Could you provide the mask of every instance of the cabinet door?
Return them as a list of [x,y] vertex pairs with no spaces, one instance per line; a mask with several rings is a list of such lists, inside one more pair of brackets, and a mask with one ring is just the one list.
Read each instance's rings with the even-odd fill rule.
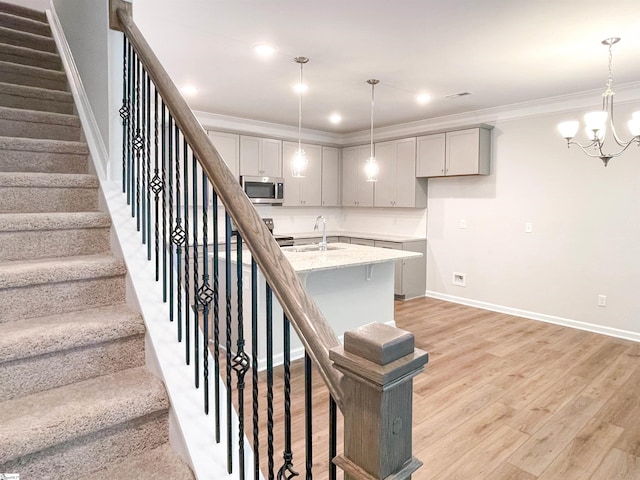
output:
[[240,145],[239,136],[240,135],[220,132],[209,131],[208,135],[216,149],[236,178],[238,178],[239,172]]
[[393,207],[396,199],[396,157],[397,145],[395,141],[390,141],[375,144],[375,154],[379,169],[378,174],[378,179],[375,185],[374,196],[374,206],[379,207]]
[[322,147],[317,145],[303,144],[303,148],[306,154],[308,162],[306,173],[301,183],[301,199],[303,206],[321,206],[322,163]]
[[446,136],[446,166],[445,171],[446,175],[467,175],[478,174],[479,144],[479,128],[460,130],[461,131],[448,132]]
[[322,171],[321,194],[321,200],[322,206],[329,207],[340,206],[340,152],[338,148],[332,147],[322,147]]
[[419,137],[417,139],[417,152],[416,177],[436,177],[445,175],[445,133],[436,134]]
[[274,139],[264,138],[261,141],[261,154],[262,175],[270,177],[282,177],[283,170],[282,165],[283,161],[282,150],[282,141]]
[[[394,294],[399,296],[403,296],[403,285],[402,281],[403,277],[403,272],[404,260],[399,260],[395,262],[394,279]],[[384,248],[398,250],[403,250],[402,243],[376,240],[375,242],[375,246],[380,248]]]
[[416,137],[396,141],[396,160],[395,183],[395,192],[394,207],[419,207],[426,206],[426,203],[422,204],[422,201],[418,206],[416,194],[417,182],[415,173],[416,167]]
[[351,237],[351,244],[367,246],[375,246],[375,244],[374,240],[370,239],[363,238]]
[[253,176],[258,176],[262,175],[261,170],[261,163],[260,159],[261,155],[261,138],[241,135],[240,138],[240,158],[239,165],[240,175]]
[[358,162],[358,147],[350,147],[342,149],[342,198],[341,202],[342,206],[357,206],[357,193],[358,179],[357,172],[359,163]]

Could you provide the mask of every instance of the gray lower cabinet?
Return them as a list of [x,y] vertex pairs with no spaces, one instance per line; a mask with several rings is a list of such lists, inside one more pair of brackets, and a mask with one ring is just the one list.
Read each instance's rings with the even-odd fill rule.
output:
[[426,239],[400,242],[395,242],[375,240],[374,245],[377,247],[408,251],[418,252],[422,253],[422,257],[416,258],[406,259],[396,262],[395,269],[395,278],[394,293],[396,297],[403,299],[424,296],[426,289]]
[[[316,244],[320,243],[322,240],[322,236],[316,237],[298,238],[294,239],[294,245],[297,246]],[[327,243],[335,243],[339,242],[340,237],[336,236],[327,236]]]
[[372,239],[365,238],[351,237],[351,239],[350,243],[353,244],[367,246],[375,246],[375,241]]

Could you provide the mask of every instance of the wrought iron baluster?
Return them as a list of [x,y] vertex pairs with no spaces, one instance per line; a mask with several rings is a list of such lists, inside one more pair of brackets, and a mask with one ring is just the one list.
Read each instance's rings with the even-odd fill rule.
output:
[[283,454],[283,464],[278,473],[277,480],[285,479],[287,480],[299,475],[293,468],[293,456],[291,444],[291,409],[290,388],[291,390],[290,379],[291,375],[290,370],[290,322],[286,315],[284,315],[283,322],[283,337],[284,349],[283,353],[284,385],[284,410],[285,430],[284,434],[285,440],[285,444]]
[[174,139],[175,180],[176,186],[176,224],[174,228],[172,239],[176,247],[176,272],[177,276],[175,288],[176,288],[176,297],[178,321],[178,341],[182,342],[182,320],[183,316],[182,299],[182,251],[186,241],[185,229],[183,229],[182,224],[181,189],[180,159],[179,138],[179,133],[177,127],[174,121],[175,132]]
[[218,197],[216,192],[212,189],[213,238],[213,290],[214,294],[213,307],[213,322],[214,336],[213,340],[214,346],[214,394],[215,424],[215,432],[216,442],[220,443],[221,430],[220,427],[220,391],[219,384],[220,370],[219,357],[220,353],[219,348],[220,343],[219,334],[219,243],[218,212]]
[[259,402],[258,397],[259,393],[258,388],[258,277],[257,264],[252,257],[251,267],[252,317],[252,327],[251,331],[252,347],[252,391],[253,435],[254,469],[254,480],[259,480],[260,476],[259,451]]
[[245,342],[244,337],[243,296],[242,238],[237,232],[236,237],[236,251],[237,295],[237,347],[236,354],[233,359],[233,368],[236,372],[237,376],[238,404],[239,442],[239,473],[240,479],[244,480],[245,476],[244,465],[244,391],[245,385],[244,378],[249,367],[249,358],[244,349]]
[[[173,223],[174,187],[175,181],[173,169],[173,118],[169,110],[168,119],[168,125],[162,129],[167,132],[168,163],[169,193],[169,213],[168,217],[169,221],[168,229],[170,237],[169,252],[169,278],[168,287],[169,307],[170,321],[174,322],[174,297],[173,293],[174,287],[174,263],[173,236],[174,228]],[[180,322],[178,322],[177,329],[178,341],[181,342],[182,338],[182,327]],[[177,198],[179,199],[180,196],[178,191]]]
[[232,236],[231,225],[231,220],[229,214],[225,212],[225,286],[226,308],[226,336],[225,340],[226,360],[227,412],[227,470],[230,475],[233,471],[232,446],[232,392],[231,373],[232,367],[231,344],[231,324],[232,320],[231,307],[231,292],[232,288],[231,271],[231,240]]
[[274,448],[273,444],[274,438],[274,431],[273,384],[273,308],[272,302],[273,300],[273,293],[268,283],[266,286],[266,334],[267,378],[267,444],[268,466],[268,480],[274,480]]
[[151,223],[150,219],[151,215],[151,141],[151,80],[145,69],[146,85],[146,132],[145,136],[146,140],[146,171],[145,180],[147,193],[146,202],[146,228],[147,250],[147,260],[151,262],[151,253],[152,249],[151,244]]
[[130,138],[131,164],[129,170],[129,185],[131,213],[131,217],[135,217],[136,167],[137,164],[136,157],[137,152],[135,147],[137,116],[138,118],[136,85],[137,81],[136,69],[138,61],[137,55],[133,49],[131,49],[131,70],[130,93],[131,103]]
[[[186,140],[183,135],[183,160],[184,198],[184,227],[185,237],[184,260],[184,271],[185,307],[185,360],[187,365],[190,365],[190,314],[191,310],[190,293],[190,287],[189,261],[190,259],[188,238],[189,234],[189,200],[188,161],[188,148]],[[179,140],[180,132],[177,122],[175,125],[175,133],[176,149],[179,150],[180,146]]]
[[141,61],[136,56],[135,75],[135,100],[136,122],[136,135],[133,142],[133,146],[135,151],[135,156],[136,170],[135,175],[136,183],[135,187],[136,195],[135,208],[132,207],[132,213],[136,219],[136,225],[137,231],[140,231],[140,212],[141,190],[140,182],[141,176],[141,162],[142,148],[144,144],[140,128],[141,116],[141,96],[140,92],[141,74]]
[[[193,263],[194,267],[193,272],[193,284],[194,292],[197,288],[199,279],[198,274],[199,264],[198,251],[198,174],[199,167],[197,159],[192,151],[192,188],[193,222]],[[200,363],[199,350],[199,311],[197,307],[195,298],[193,302],[194,310],[194,365],[195,387],[199,389],[199,367]],[[185,139],[185,155],[187,144]]]
[[129,99],[128,88],[129,78],[127,66],[129,59],[128,55],[129,43],[126,35],[123,35],[123,78],[122,105],[119,110],[119,114],[122,120],[122,187],[122,192],[125,193],[127,184],[126,180],[128,172],[127,164],[128,138],[129,120],[130,116],[129,105]]
[[146,154],[146,134],[149,133],[145,130],[147,121],[146,114],[147,91],[146,88],[146,70],[141,66],[140,79],[141,86],[140,105],[140,110],[141,140],[142,142],[140,150],[141,175],[140,180],[140,204],[138,214],[140,216],[141,236],[143,245],[147,243],[146,230],[146,213],[147,193],[148,157]]
[[[203,316],[203,373],[204,395],[204,410],[205,414],[209,414],[209,372],[208,368],[209,364],[208,356],[209,352],[208,344],[209,340],[209,318],[210,306],[214,293],[209,284],[209,267],[208,244],[208,214],[209,192],[208,179],[206,174],[202,171],[202,192],[203,246],[203,267],[202,284],[198,291],[198,300],[202,306]],[[218,379],[216,378],[216,384]]]
[[[159,253],[160,234],[159,229],[159,196],[164,189],[164,145],[162,155],[162,179],[159,174],[159,128],[158,120],[159,110],[159,96],[158,92],[154,87],[154,175],[150,183],[150,186],[154,194],[154,218],[155,260],[155,280],[159,281],[160,262]],[[163,284],[163,293],[165,296],[162,300],[166,301],[166,291]],[[163,196],[163,226],[165,221],[164,216],[164,193]],[[164,110],[163,112],[163,124],[164,122]],[[163,234],[163,242],[164,240],[164,232]]]
[[[163,277],[163,302],[167,303],[167,250],[170,249],[170,240],[167,231],[167,167],[167,158],[166,143],[167,139],[166,130],[166,107],[163,99],[161,99],[161,145],[162,173],[161,177],[162,183],[162,251]],[[169,172],[169,191],[172,191],[171,182],[171,172]],[[170,308],[170,318],[172,321],[172,312]],[[169,168],[171,168],[171,162],[169,161]],[[171,232],[171,227],[168,231]],[[171,200],[168,202],[171,204]]]
[[311,480],[313,477],[312,473],[313,461],[313,448],[312,433],[313,428],[312,421],[313,416],[312,399],[312,376],[311,359],[305,350],[304,364],[305,363],[305,434],[306,480]]
[[329,456],[328,460],[329,464],[329,480],[336,480],[337,476],[337,468],[333,461],[337,453],[337,406],[335,401],[330,394],[329,403]]

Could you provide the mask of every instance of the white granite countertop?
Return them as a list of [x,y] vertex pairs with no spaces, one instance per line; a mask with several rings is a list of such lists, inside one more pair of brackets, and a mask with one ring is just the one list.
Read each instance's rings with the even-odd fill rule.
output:
[[[283,252],[296,272],[300,273],[343,268],[371,264],[421,257],[422,253],[342,243],[329,243],[327,251],[320,251],[316,245],[311,245],[288,247],[282,247]],[[243,265],[251,265],[251,256],[249,250],[243,249],[242,256]],[[224,252],[219,252],[219,259],[225,259]],[[234,254],[231,262],[235,262],[236,258]]]
[[[369,239],[384,241],[401,242],[426,239],[426,237],[417,237],[396,235],[384,233],[367,233],[347,231],[327,231],[327,237],[334,237],[338,236]],[[295,233],[288,233],[278,232],[274,235],[286,235],[291,236],[295,239],[314,238],[322,236],[322,233],[317,231],[309,231],[311,232]]]

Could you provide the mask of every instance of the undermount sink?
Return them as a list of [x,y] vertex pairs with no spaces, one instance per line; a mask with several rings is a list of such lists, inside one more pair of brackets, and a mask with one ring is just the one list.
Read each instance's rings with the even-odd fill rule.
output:
[[[316,244],[311,245],[306,245],[300,246],[286,247],[282,248],[282,251],[299,253],[304,252],[321,252],[320,247]],[[344,247],[332,245],[330,243],[326,248],[327,251],[334,250],[339,250],[344,249]]]

